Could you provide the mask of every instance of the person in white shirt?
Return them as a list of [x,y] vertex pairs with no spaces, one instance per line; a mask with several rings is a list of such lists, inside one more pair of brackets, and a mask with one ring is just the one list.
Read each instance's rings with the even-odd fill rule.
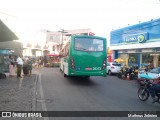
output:
[[21,73],[23,64],[22,55],[19,55],[16,62],[17,62],[17,78],[21,77]]

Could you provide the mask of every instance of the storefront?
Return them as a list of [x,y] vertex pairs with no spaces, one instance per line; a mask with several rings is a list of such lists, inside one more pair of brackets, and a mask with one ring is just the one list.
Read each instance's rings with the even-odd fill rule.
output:
[[160,19],[156,19],[156,20],[149,21],[147,22],[141,23],[123,28],[111,31],[110,42],[110,49],[114,51],[114,59],[120,58],[124,59],[127,66],[138,66],[139,68],[142,67],[147,64],[153,63],[154,67],[158,67],[160,64],[160,23]]
[[109,46],[107,49],[107,54],[108,62],[113,62],[114,61],[113,58],[113,52],[114,51],[110,50]]
[[[1,20],[0,21],[0,79],[3,78],[5,78],[6,77],[5,72],[9,72],[9,55],[13,54],[13,52],[15,52],[15,48],[14,51],[12,46],[12,45],[16,45],[14,44],[8,44],[11,43],[15,43],[11,41],[19,39],[18,38]],[[20,46],[19,47],[20,49]]]
[[0,75],[2,73],[9,72],[9,66],[8,68],[9,64],[8,66],[9,62],[9,55],[12,55],[12,50],[10,49],[0,49]]

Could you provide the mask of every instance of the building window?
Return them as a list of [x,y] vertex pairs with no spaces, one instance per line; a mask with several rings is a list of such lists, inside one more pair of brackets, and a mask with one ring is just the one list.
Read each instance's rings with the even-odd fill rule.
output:
[[53,36],[50,36],[50,40],[52,41],[53,40]]
[[147,64],[152,61],[153,61],[153,56],[152,56],[149,54],[142,54],[142,63]]
[[128,66],[132,67],[133,66],[138,66],[138,55],[136,54],[130,54],[129,57],[128,62]]

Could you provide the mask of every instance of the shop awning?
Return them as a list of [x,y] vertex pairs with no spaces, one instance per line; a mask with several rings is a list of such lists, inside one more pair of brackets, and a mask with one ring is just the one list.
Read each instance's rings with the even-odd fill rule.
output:
[[0,19],[0,42],[4,42],[9,41],[18,40],[19,38],[6,26]]

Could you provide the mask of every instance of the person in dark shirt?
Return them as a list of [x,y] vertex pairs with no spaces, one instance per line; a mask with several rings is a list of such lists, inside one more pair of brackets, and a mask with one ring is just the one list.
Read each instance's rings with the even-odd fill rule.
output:
[[149,91],[153,100],[152,103],[157,102],[158,101],[158,97],[156,96],[156,92],[159,91],[160,91],[160,77],[156,78],[158,79],[154,79],[153,84],[154,85],[149,88]]
[[33,75],[32,74],[32,66],[33,62],[31,57],[30,56],[28,62],[28,66],[29,76]]

